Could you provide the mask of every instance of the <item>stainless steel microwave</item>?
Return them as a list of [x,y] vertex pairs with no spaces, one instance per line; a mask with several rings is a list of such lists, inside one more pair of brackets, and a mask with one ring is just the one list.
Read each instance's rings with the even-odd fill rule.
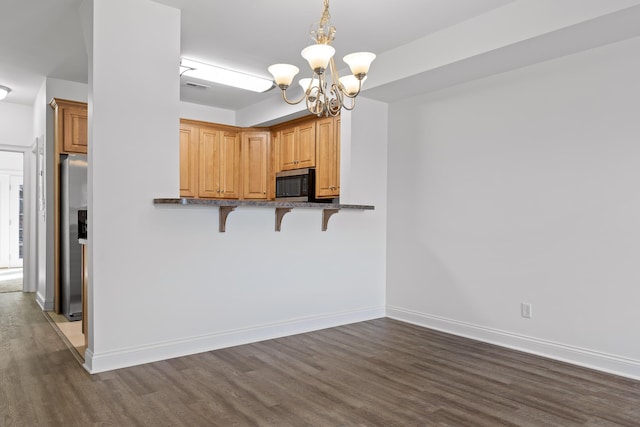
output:
[[289,170],[276,173],[276,201],[283,201],[319,202],[329,202],[330,200],[323,199],[319,200],[315,198],[315,190],[316,186],[315,179],[315,168],[305,168],[303,169]]

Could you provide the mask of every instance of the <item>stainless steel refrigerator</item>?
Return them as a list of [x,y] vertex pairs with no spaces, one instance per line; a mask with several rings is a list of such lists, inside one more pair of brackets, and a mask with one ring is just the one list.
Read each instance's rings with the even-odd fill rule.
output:
[[82,248],[78,241],[78,209],[86,209],[87,203],[87,160],[85,155],[69,155],[61,157],[60,186],[60,270],[61,310],[67,319],[73,321],[82,319]]

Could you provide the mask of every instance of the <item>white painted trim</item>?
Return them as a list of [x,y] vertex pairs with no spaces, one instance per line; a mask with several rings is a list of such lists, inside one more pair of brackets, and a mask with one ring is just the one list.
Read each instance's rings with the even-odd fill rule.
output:
[[113,351],[95,354],[90,348],[86,350],[84,368],[91,374],[147,363],[219,349],[277,338],[384,317],[385,313],[384,307],[372,307],[363,309],[295,319],[289,321],[266,324],[253,327],[218,332],[218,333],[157,343],[153,345],[129,348],[117,351]]
[[40,308],[44,311],[53,311],[54,302],[52,301],[46,301],[46,299],[42,297],[41,293],[37,293],[36,296],[36,301]]
[[580,366],[630,378],[640,381],[640,360],[627,358],[541,339],[529,337],[504,331],[463,322],[387,305],[386,313],[389,318],[463,337],[481,341],[516,350],[545,357]]

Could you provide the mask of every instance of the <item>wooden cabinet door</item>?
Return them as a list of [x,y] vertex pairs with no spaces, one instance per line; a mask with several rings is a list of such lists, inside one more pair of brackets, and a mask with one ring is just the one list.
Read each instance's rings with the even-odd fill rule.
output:
[[315,121],[310,123],[306,123],[297,127],[296,152],[297,150],[296,162],[297,160],[296,168],[303,168],[314,167],[316,164],[316,152],[315,148],[316,144],[316,125]]
[[238,132],[220,131],[220,148],[219,150],[220,158],[219,162],[220,166],[220,197],[231,199],[238,199],[241,193],[240,180],[240,140]]
[[55,98],[49,103],[55,113],[55,141],[57,153],[79,153],[86,154],[88,151],[88,107],[86,103]]
[[219,168],[220,162],[220,131],[214,129],[202,127],[199,133],[199,176],[198,193],[199,197],[206,197],[213,198],[221,196],[220,177],[220,172]]
[[294,127],[288,129],[281,130],[279,141],[280,163],[280,170],[289,170],[298,168],[297,164],[296,133],[296,128]]
[[328,118],[317,121],[316,148],[316,196],[320,198],[330,198],[339,196],[339,175],[340,171],[339,158],[340,154],[339,141],[339,119]]
[[242,195],[243,199],[261,199],[265,200],[268,198],[269,158],[269,136],[268,132],[252,132],[243,134],[242,146],[243,174],[243,191]]
[[64,107],[63,112],[63,152],[82,153],[87,154],[88,138],[88,117],[87,108],[71,107]]
[[275,183],[276,177],[276,173],[281,171],[280,156],[280,144],[281,132],[272,132],[271,136],[269,152],[270,157],[269,170],[269,174],[268,181],[270,185],[268,185],[268,200],[275,200],[275,190],[276,188]]
[[193,126],[181,124],[180,129],[180,197],[198,197],[198,129]]

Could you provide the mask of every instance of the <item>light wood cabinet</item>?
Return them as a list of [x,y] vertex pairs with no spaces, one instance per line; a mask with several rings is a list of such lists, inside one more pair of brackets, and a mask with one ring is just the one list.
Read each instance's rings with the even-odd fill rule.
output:
[[180,125],[180,197],[198,197],[198,127],[182,123]]
[[199,132],[198,196],[208,198],[238,199],[240,195],[240,140],[238,131],[224,130],[210,126],[202,126]]
[[269,200],[275,200],[275,193],[276,187],[275,182],[276,178],[276,174],[281,171],[280,152],[280,143],[281,133],[278,131],[271,131],[271,143],[270,164],[269,183],[271,184],[269,187]]
[[242,136],[241,156],[242,160],[242,175],[243,187],[242,198],[255,200],[258,199],[266,200],[269,196],[269,171],[270,155],[269,132],[244,132]]
[[338,197],[340,193],[340,117],[334,118],[321,118],[316,124],[316,197],[321,198],[331,198]]
[[340,118],[300,119],[268,129],[252,128],[241,128],[185,119],[180,120],[180,197],[227,199],[275,200],[275,174],[280,171],[316,167],[316,198],[338,198],[340,191]]
[[87,154],[88,138],[88,109],[86,103],[53,98],[50,104],[54,111],[55,119],[54,117],[56,140],[59,145],[59,153],[76,153]]
[[180,197],[239,199],[241,194],[240,157],[240,132],[238,128],[189,120],[181,119],[180,124]]
[[316,125],[315,121],[308,121],[295,126],[282,129],[279,134],[280,170],[287,170],[303,168],[314,167],[316,162]]

